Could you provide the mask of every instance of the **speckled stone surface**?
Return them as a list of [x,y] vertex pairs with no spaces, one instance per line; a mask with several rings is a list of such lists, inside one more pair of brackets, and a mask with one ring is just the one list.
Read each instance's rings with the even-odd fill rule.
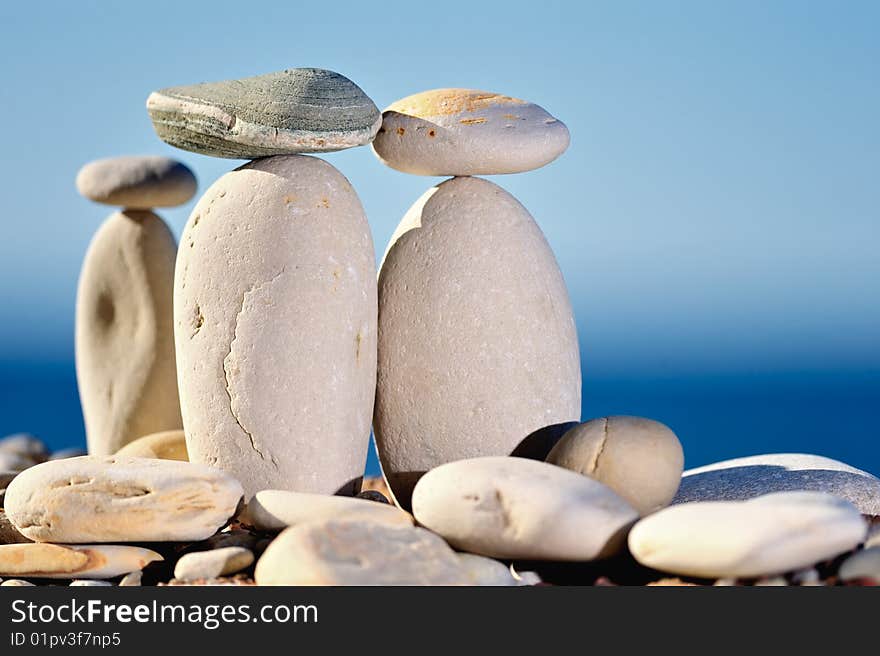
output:
[[516,457],[484,457],[451,462],[431,470],[420,479],[412,495],[413,512],[419,524],[440,535],[455,549],[494,558],[583,562],[615,555],[622,547],[627,529],[637,518],[637,512],[609,488],[593,479],[554,465]]
[[176,355],[179,366],[180,397],[190,461],[214,465],[234,475],[243,484],[248,498],[266,488],[325,494],[354,494],[359,488],[368,450],[376,371],[376,283],[374,250],[369,226],[357,194],[342,174],[320,158],[293,155],[259,159],[221,177],[202,196],[183,231],[176,269],[174,302]]
[[82,167],[77,176],[76,185],[80,195],[99,203],[134,209],[146,209],[177,206],[186,203],[195,194],[197,187],[195,175],[187,166],[171,158],[159,156],[127,156],[96,160]]
[[367,144],[373,139],[381,124],[381,115],[372,100],[351,80],[335,72],[312,68],[299,68],[241,79],[166,88],[151,94],[147,101],[147,108],[158,136],[174,147],[216,157],[250,159],[274,155],[334,151]]
[[440,537],[424,529],[407,526],[392,526],[367,521],[331,520],[322,522],[311,522],[286,529],[269,546],[256,566],[255,579],[259,585],[467,585],[473,581],[454,553]]
[[5,509],[11,521],[22,534],[35,541],[62,543],[187,541],[204,539],[212,535],[234,515],[242,495],[241,484],[216,468],[178,461],[117,456],[109,457],[84,456],[77,458],[47,462],[31,468],[14,479],[7,491]]
[[421,92],[396,101],[383,112],[383,124],[373,143],[374,152],[384,164],[403,172],[420,175],[490,175],[523,172],[544,166],[562,154],[569,145],[569,131],[565,125],[536,104],[501,94],[471,89],[448,88]]
[[871,474],[830,458],[808,454],[765,454],[724,461],[685,471],[673,504],[694,501],[743,500],[774,492],[802,490],[827,492],[848,500],[866,515],[880,515],[880,480]]
[[507,456],[539,429],[581,417],[581,371],[576,327],[564,280],[547,241],[530,213],[504,189],[482,178],[460,177],[445,181],[427,192],[406,213],[389,244],[379,277],[378,379],[373,427],[381,465],[396,502],[406,509],[415,482],[421,474],[448,461],[484,456]]

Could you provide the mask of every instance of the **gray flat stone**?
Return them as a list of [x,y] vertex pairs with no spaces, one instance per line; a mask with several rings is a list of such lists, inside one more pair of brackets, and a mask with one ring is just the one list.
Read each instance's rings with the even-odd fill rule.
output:
[[93,161],[83,166],[77,176],[76,183],[79,193],[89,199],[99,203],[133,209],[150,209],[158,207],[173,207],[186,203],[196,193],[197,185],[195,175],[187,166],[171,158],[160,156],[124,156]]
[[216,157],[250,159],[274,155],[333,151],[367,144],[374,138],[381,124],[381,115],[372,100],[352,81],[337,73],[321,69],[303,68],[286,70],[248,78],[166,88],[151,94],[147,101],[147,108],[158,136],[174,147]]
[[868,473],[841,462],[820,456],[807,454],[766,454],[724,461],[685,471],[673,504],[696,501],[743,500],[771,493],[786,491],[820,491],[829,493],[848,500],[865,515],[880,515],[880,479]]

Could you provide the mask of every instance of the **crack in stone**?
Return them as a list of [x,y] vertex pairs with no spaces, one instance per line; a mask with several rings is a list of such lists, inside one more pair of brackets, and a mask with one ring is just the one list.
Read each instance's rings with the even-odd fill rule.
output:
[[229,401],[230,412],[236,423],[249,439],[252,449],[259,454],[263,460],[269,460],[277,469],[278,463],[274,456],[270,454],[268,458],[264,452],[258,447],[254,436],[243,424],[236,411],[232,393],[232,383],[228,366],[232,356],[234,345],[238,337],[238,330],[240,319],[243,313],[248,296],[263,287],[270,284],[279,278],[284,272],[283,266],[280,271],[269,279],[260,283],[254,283],[243,293],[239,310],[236,314],[233,329],[233,337],[229,344],[228,352],[223,360],[223,367],[225,383],[225,388]]
[[603,434],[602,439],[589,466],[588,473],[591,474],[595,473],[598,469],[599,461],[605,449],[608,440],[609,418],[605,416],[603,427]]

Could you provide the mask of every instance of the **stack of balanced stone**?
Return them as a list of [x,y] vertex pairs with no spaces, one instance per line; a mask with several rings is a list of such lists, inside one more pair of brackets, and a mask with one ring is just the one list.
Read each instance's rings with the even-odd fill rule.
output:
[[[146,105],[157,134],[172,146],[210,156],[252,160],[215,181],[193,208],[178,247],[153,208],[185,203],[195,193],[195,178],[186,166],[163,157],[120,158],[92,163],[81,171],[77,184],[86,198],[123,207],[100,228],[85,258],[77,303],[77,369],[90,455],[51,460],[39,439],[18,435],[0,442],[0,576],[14,577],[3,586],[70,579],[72,585],[203,584],[313,585],[390,584],[428,585],[631,584],[807,584],[880,581],[880,479],[819,455],[779,454],[740,459],[684,472],[684,451],[675,433],[660,422],[636,417],[602,417],[581,423],[581,371],[575,322],[562,274],[539,227],[524,206],[500,187],[477,176],[521,173],[546,165],[567,150],[567,126],[534,103],[483,91],[451,88],[424,92],[396,101],[382,114],[358,86],[340,74],[318,69],[296,69],[252,78],[163,89],[150,95]],[[404,173],[450,177],[418,198],[394,232],[377,275],[369,226],[357,195],[342,173],[312,154],[371,144],[380,161]],[[384,480],[362,480],[372,424]]]

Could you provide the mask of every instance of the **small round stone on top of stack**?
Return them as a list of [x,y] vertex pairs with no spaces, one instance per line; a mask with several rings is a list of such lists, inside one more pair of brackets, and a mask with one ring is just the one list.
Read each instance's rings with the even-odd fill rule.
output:
[[94,235],[82,265],[77,294],[76,325],[76,352],[77,376],[90,454],[110,455],[129,442],[144,435],[181,427],[172,330],[173,275],[177,246],[168,225],[151,209],[180,205],[190,200],[196,190],[196,178],[187,166],[170,158],[154,156],[131,156],[98,160],[82,167],[76,181],[80,194],[96,202],[124,208],[110,216]]
[[163,156],[125,156],[92,161],[81,168],[77,176],[76,185],[81,195],[95,202],[131,209],[147,210],[159,207],[174,207],[184,204],[192,198],[197,188],[196,178],[190,169],[178,161]]
[[172,146],[214,157],[255,159],[218,179],[200,198],[183,232],[174,281],[174,329],[181,408],[189,459],[215,465],[240,479],[248,499],[263,488],[325,494],[355,494],[363,474],[369,438],[376,370],[376,282],[373,243],[360,199],[346,178],[325,161],[302,154],[340,150],[370,143],[382,121],[375,103],[352,81],[333,71],[302,67],[241,79],[172,87],[153,92],[145,104],[157,135]]
[[413,488],[421,475],[447,462],[484,456],[506,456],[517,451],[530,436],[550,426],[580,419],[581,383],[578,342],[571,303],[555,257],[535,220],[513,196],[489,181],[471,176],[523,172],[545,165],[563,153],[569,142],[568,128],[537,105],[503,95],[464,89],[441,89],[417,94],[393,103],[384,113],[382,128],[373,144],[376,155],[388,166],[412,174],[456,176],[428,190],[407,212],[388,245],[379,276],[378,374],[374,431],[382,468],[395,503],[408,509]]
[[538,105],[505,95],[477,90],[451,88],[421,92],[394,102],[384,111],[382,126],[373,143],[374,152],[388,166],[403,172],[419,175],[467,176],[517,173],[539,168],[559,157],[568,147],[570,139],[568,128]]

